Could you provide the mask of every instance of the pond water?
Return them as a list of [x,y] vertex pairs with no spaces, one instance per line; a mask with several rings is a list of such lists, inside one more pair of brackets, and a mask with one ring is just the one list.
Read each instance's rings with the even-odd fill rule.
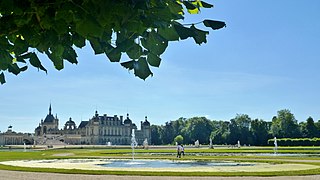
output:
[[21,149],[14,149],[4,148],[0,148],[0,152],[31,152],[35,151],[31,149],[25,149],[27,150]]
[[107,163],[98,164],[101,166],[106,167],[111,167],[138,168],[147,168],[145,167],[152,168],[179,168],[198,167],[202,167],[223,166],[253,166],[256,164],[252,163],[242,163],[238,162],[218,161],[187,161],[159,160],[109,160],[105,162]]

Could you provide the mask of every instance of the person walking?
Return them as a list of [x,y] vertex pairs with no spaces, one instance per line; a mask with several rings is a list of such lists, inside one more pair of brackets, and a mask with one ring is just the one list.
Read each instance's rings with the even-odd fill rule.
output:
[[184,158],[185,153],[184,155],[184,148],[182,144],[181,146],[181,153]]
[[178,144],[177,149],[177,158],[181,158],[181,156],[182,148],[180,144]]

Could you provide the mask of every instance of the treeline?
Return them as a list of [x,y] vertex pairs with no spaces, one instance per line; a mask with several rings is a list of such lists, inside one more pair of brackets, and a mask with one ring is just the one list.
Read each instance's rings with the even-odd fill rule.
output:
[[268,139],[273,139],[274,137],[281,138],[313,138],[320,137],[320,119],[315,123],[312,117],[307,118],[306,121],[298,123],[293,114],[287,109],[277,111],[277,116],[273,116],[272,121],[267,121],[260,119],[252,119],[246,114],[237,114],[236,117],[228,121],[222,121],[210,120],[204,117],[195,117],[187,119],[185,118],[180,118],[177,120],[166,122],[165,125],[152,125],[151,132],[152,144],[156,145],[167,144],[172,144],[176,142],[187,144],[194,144],[195,140],[199,140],[200,144],[209,144],[209,139],[212,139],[213,144],[226,144],[231,145],[236,144],[238,140],[243,144],[250,145],[255,145],[259,146],[264,145],[268,145]]

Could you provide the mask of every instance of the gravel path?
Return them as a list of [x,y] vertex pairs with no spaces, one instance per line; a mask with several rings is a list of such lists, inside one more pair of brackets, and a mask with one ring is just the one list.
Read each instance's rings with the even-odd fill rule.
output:
[[69,174],[47,173],[38,173],[30,172],[12,171],[0,170],[0,179],[3,180],[60,180],[68,180],[72,179],[81,180],[106,180],[104,179],[113,180],[132,180],[136,179],[143,180],[185,180],[187,179],[204,180],[242,180],[289,180],[287,179],[294,180],[320,180],[320,175],[308,176],[295,176],[261,177],[179,177],[157,176],[127,176],[105,175],[89,175]]

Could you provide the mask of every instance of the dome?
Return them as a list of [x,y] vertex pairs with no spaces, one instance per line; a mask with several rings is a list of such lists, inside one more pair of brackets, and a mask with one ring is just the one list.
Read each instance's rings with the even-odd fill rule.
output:
[[68,121],[67,122],[67,123],[74,124],[76,123],[72,120],[71,116]]
[[131,124],[133,122],[129,119],[126,119],[124,122],[124,124]]
[[143,122],[143,125],[146,126],[150,126],[150,122],[146,120],[146,121]]
[[124,120],[124,124],[131,124],[132,122],[129,117],[129,114],[127,112],[127,117],[125,121]]
[[145,121],[143,122],[143,126],[150,126],[150,122],[147,120],[147,116],[145,116]]

